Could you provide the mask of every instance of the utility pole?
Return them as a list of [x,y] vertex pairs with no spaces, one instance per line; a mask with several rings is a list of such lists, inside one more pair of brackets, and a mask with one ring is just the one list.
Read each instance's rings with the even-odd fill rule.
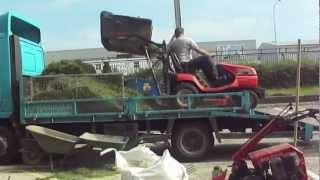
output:
[[276,7],[281,1],[282,0],[277,0],[273,5],[273,19],[274,33],[274,43],[277,44],[277,34],[276,19],[276,14],[275,10],[276,12]]
[[175,18],[176,28],[181,27],[182,27],[181,22],[181,17],[180,4],[180,0],[174,0],[174,6],[175,14]]

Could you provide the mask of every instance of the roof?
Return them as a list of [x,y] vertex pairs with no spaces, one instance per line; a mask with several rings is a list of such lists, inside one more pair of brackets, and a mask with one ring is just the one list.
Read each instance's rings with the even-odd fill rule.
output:
[[247,50],[256,49],[256,40],[234,40],[232,41],[216,41],[204,42],[200,42],[198,43],[200,47],[206,49],[204,50],[212,51],[217,49],[217,47],[222,46],[233,46],[231,45],[241,46],[242,48]]
[[63,60],[76,60],[74,59],[81,60],[95,59],[102,58],[106,59],[114,57],[122,53],[108,51],[103,48],[91,48],[87,49],[81,49],[69,50],[49,51],[45,53],[46,63],[48,64],[52,62]]
[[[293,48],[297,47],[298,43],[299,42],[284,42],[274,43],[265,42],[261,43],[261,44],[258,49],[267,49],[284,48]],[[314,40],[311,40],[307,41],[302,41],[302,47],[312,47],[319,46],[319,45],[318,41]]]
[[[10,11],[3,14],[0,14],[0,22],[2,23],[2,27],[1,25],[0,28],[0,32],[7,32],[9,27],[12,26],[8,23],[11,22],[11,18],[14,17],[27,23],[38,28],[39,28],[38,22],[37,24],[34,20],[33,20],[24,16],[21,15],[13,11]],[[5,23],[5,26],[3,26],[4,25]]]

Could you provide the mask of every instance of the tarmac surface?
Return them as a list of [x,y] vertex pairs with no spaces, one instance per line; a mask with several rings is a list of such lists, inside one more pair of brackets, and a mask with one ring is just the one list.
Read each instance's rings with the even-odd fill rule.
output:
[[[232,164],[231,156],[239,149],[246,139],[223,139],[221,144],[216,143],[209,154],[200,162],[193,162],[183,163],[187,169],[189,176],[190,180],[206,179],[210,179],[212,170],[214,166],[219,166],[225,168]],[[52,175],[48,167],[35,168],[18,164],[19,165],[4,166],[0,166],[0,180],[33,180],[39,178],[44,178]],[[313,138],[311,142],[307,144],[300,144],[299,147],[304,153],[307,166],[308,169],[314,173],[320,175],[320,170],[319,168],[320,164],[319,137],[320,132],[315,132]],[[292,138],[269,138],[264,140],[258,145],[257,149],[274,145],[282,143],[291,143],[293,142]],[[262,111],[273,111],[272,108],[277,107],[284,107],[286,104],[278,104],[276,105],[261,105],[257,108]],[[309,103],[303,103],[301,107],[308,108],[319,108],[318,102],[313,102]],[[112,177],[106,179],[121,179],[120,175]]]

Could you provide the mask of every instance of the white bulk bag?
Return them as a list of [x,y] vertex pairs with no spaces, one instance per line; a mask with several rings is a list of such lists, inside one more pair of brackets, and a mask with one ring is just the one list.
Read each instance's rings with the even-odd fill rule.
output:
[[[138,146],[128,151],[117,151],[113,149],[116,155],[115,164],[117,168],[121,174],[122,180],[188,180],[188,176],[185,167],[171,156],[168,150],[165,151],[162,157],[159,157],[148,148],[144,146]],[[106,153],[111,151],[111,149],[107,149],[101,153],[102,155]]]

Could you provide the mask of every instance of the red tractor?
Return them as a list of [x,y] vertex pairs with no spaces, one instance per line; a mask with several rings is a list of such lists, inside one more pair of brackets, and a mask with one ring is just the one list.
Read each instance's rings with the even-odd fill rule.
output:
[[[250,152],[257,143],[264,137],[273,131],[281,129],[289,124],[303,119],[309,117],[315,118],[319,111],[318,109],[308,109],[295,113],[288,114],[289,110],[293,108],[289,104],[283,111],[259,131],[242,146],[232,157],[233,161],[231,172],[225,171],[213,177],[212,180],[226,180],[224,179],[233,180],[307,180],[308,178],[306,166],[303,153],[295,147],[289,144],[282,144]],[[249,166],[246,160],[251,160],[252,167]]]

